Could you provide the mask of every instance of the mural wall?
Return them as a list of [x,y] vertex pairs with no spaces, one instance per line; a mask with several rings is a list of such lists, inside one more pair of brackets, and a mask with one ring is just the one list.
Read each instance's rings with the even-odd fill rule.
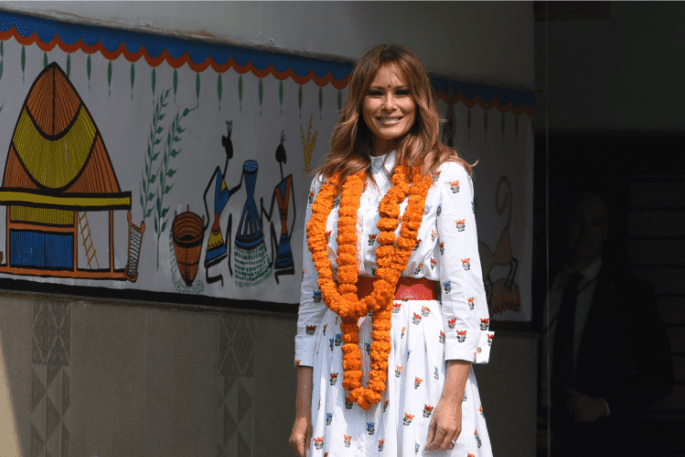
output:
[[[201,303],[204,298],[284,304],[299,303],[303,219],[311,173],[321,162],[345,97],[352,65],[342,63],[112,29],[73,24],[0,12],[0,168],[3,172],[0,201],[0,285],[4,279],[56,284],[88,294],[112,296],[138,290],[143,298]],[[444,119],[443,141],[457,148],[468,161],[475,161],[476,210],[485,283],[494,319],[529,320],[532,235],[532,147],[531,118],[535,109],[535,93],[433,79]],[[296,311],[296,305],[277,308]]]

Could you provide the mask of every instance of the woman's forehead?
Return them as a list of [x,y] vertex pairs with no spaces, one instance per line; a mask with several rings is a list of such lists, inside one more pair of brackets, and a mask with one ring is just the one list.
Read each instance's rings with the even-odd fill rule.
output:
[[373,86],[394,86],[409,85],[409,78],[407,78],[406,73],[395,63],[390,62],[383,65],[377,70],[372,79],[370,85]]

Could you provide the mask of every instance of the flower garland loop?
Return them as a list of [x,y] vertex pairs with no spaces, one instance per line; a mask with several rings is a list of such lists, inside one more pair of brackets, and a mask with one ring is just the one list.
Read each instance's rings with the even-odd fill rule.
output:
[[[373,292],[359,301],[357,294],[358,268],[356,258],[357,235],[356,224],[361,195],[366,176],[363,172],[347,177],[342,187],[338,220],[337,283],[334,278],[328,254],[325,234],[326,222],[331,211],[340,181],[340,173],[332,176],[323,184],[312,206],[312,215],[307,226],[307,243],[319,276],[318,284],[325,304],[342,319],[341,330],[343,334],[343,386],[348,392],[348,400],[357,403],[366,410],[381,400],[387,378],[388,359],[391,348],[390,336],[392,304],[398,280],[406,267],[416,242],[417,233],[422,221],[426,197],[432,182],[431,176],[422,176],[419,167],[414,168],[410,187],[407,176],[409,172],[408,166],[397,166],[392,177],[393,185],[380,202],[379,209],[380,219],[377,226],[381,231],[377,236],[376,262],[378,267],[375,273]],[[371,369],[367,388],[362,385],[361,352],[359,345],[359,329],[357,320],[373,311],[370,351]],[[400,204],[409,196],[398,240],[394,233],[399,224]]]

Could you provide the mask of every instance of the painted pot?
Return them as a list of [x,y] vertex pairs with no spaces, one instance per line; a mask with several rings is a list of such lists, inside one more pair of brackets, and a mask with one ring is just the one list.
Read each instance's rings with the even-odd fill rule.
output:
[[175,252],[179,270],[182,277],[187,286],[191,286],[196,276],[203,243],[205,226],[204,223],[204,217],[200,218],[197,214],[191,213],[188,206],[188,211],[179,214],[175,214],[172,226],[172,233]]

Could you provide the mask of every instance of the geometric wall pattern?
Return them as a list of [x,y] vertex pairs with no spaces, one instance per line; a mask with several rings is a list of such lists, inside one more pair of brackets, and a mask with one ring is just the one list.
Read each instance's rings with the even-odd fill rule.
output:
[[69,443],[70,370],[71,305],[67,303],[42,301],[35,301],[33,312],[33,355],[31,393],[31,457],[68,457]]
[[219,343],[220,361],[219,365],[217,397],[217,457],[246,457],[252,455],[253,445],[253,411],[254,339],[254,318],[250,316],[229,315],[220,316]]

